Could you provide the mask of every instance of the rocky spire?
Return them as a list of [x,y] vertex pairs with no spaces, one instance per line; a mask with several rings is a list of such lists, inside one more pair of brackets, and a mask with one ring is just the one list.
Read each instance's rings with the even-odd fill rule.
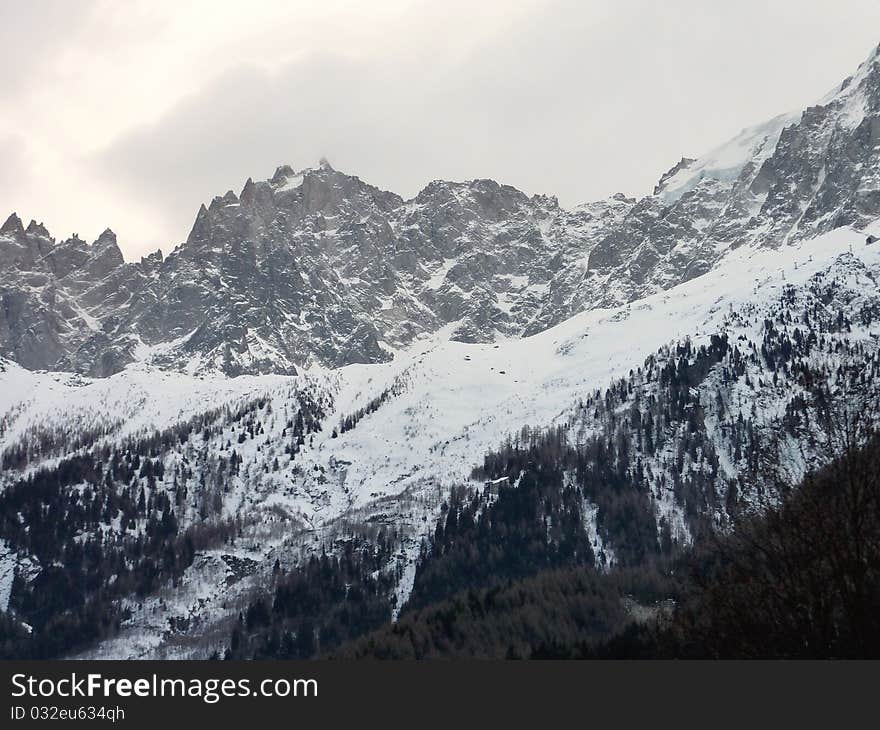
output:
[[20,234],[24,233],[23,223],[17,214],[14,211],[7,219],[6,221],[0,229],[0,233],[13,234]]
[[42,222],[39,223],[32,219],[27,226],[26,233],[30,236],[34,236],[50,239],[52,239],[48,231]]
[[283,183],[286,179],[295,175],[294,171],[290,165],[282,165],[277,168],[270,182],[276,185]]
[[234,205],[240,202],[238,197],[231,188],[222,196],[217,196],[213,198],[210,208],[212,210],[229,205]]
[[92,253],[93,257],[101,259],[105,267],[115,267],[124,263],[124,258],[118,244],[116,235],[110,228],[106,228],[99,236],[92,245]]
[[93,246],[105,247],[110,245],[117,246],[117,238],[115,233],[108,227],[103,231],[95,241]]
[[195,241],[209,236],[211,228],[210,218],[210,214],[207,207],[202,203],[196,216],[193,226],[186,241]]
[[255,184],[252,178],[249,176],[241,192],[239,197],[242,203],[248,204],[254,201],[255,193]]

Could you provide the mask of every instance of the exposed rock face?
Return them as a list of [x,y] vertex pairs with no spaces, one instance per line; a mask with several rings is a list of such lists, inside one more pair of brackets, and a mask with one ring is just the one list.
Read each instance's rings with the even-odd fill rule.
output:
[[75,236],[58,244],[50,237],[44,226],[33,221],[25,229],[14,213],[0,230],[0,354],[33,369],[71,367],[91,375],[102,376],[116,371],[131,358],[119,358],[110,337],[114,331],[114,321],[133,293],[145,285],[146,278],[140,265],[125,263],[112,231],[105,231],[91,246]]
[[254,373],[294,373],[298,366],[379,362],[393,357],[393,350],[451,323],[451,337],[469,341],[491,341],[497,336],[519,335],[532,325],[555,275],[575,262],[584,270],[590,242],[617,223],[633,201],[621,197],[566,212],[554,198],[528,195],[486,179],[463,183],[433,182],[409,202],[324,164],[298,173],[282,166],[269,181],[247,182],[238,197],[232,190],[200,209],[188,239],[163,260],[160,251],[134,264],[125,263],[110,230],[90,246],[76,237],[57,244],[41,229],[24,231],[16,216],[9,219],[0,236],[3,267],[0,353],[30,368],[65,368],[99,376],[112,374],[134,360],[145,359],[158,365],[195,372]]
[[239,196],[230,191],[200,209],[188,239],[163,260],[160,251],[135,263],[126,263],[110,230],[91,245],[75,237],[57,244],[40,223],[24,226],[15,214],[0,228],[0,354],[31,368],[63,368],[104,377],[138,360],[197,373],[292,373],[301,366],[380,362],[419,337],[446,328],[453,339],[482,342],[541,331],[585,309],[627,302],[702,274],[740,245],[779,247],[845,225],[859,227],[880,216],[880,57],[876,50],[854,75],[815,106],[747,130],[701,159],[684,158],[661,177],[652,195],[637,201],[621,195],[565,211],[552,196],[532,196],[490,180],[430,183],[411,201],[335,170],[326,162],[298,173],[284,165],[266,182],[247,181]]

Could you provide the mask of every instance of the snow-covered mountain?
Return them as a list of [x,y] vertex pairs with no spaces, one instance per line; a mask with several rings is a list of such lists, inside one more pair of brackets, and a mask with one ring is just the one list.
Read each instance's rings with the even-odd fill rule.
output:
[[[201,207],[189,238],[170,254],[126,264],[109,230],[90,246],[76,238],[56,244],[41,225],[11,217],[0,231],[0,543],[0,592],[20,616],[45,622],[47,610],[36,597],[62,579],[52,569],[80,550],[121,562],[103,599],[117,605],[119,628],[86,653],[101,656],[203,656],[223,646],[236,613],[282,569],[358,535],[369,541],[392,529],[400,548],[377,572],[389,572],[399,611],[410,590],[423,536],[430,534],[451,487],[483,487],[473,473],[489,451],[553,428],[588,462],[599,443],[620,482],[640,495],[658,545],[686,545],[704,524],[723,526],[835,455],[835,413],[846,403],[876,417],[880,363],[880,243],[865,245],[880,228],[880,47],[855,74],[813,108],[752,128],[702,158],[681,160],[642,201],[619,196],[566,211],[552,197],[532,196],[488,180],[432,183],[409,202],[322,164],[297,173],[288,167]],[[565,478],[585,491],[584,513],[599,568],[625,560],[626,544],[608,519],[605,498],[573,467]]]
[[749,129],[700,159],[684,159],[662,176],[653,194],[636,202],[621,195],[566,211],[552,197],[532,196],[489,180],[431,183],[410,201],[321,164],[300,172],[281,166],[267,182],[247,181],[239,196],[230,191],[200,209],[188,239],[163,260],[158,253],[136,264],[125,263],[109,230],[90,247],[75,237],[56,245],[42,226],[32,222],[26,230],[14,213],[0,230],[3,313],[0,323],[0,353],[30,368],[70,370],[103,377],[139,360],[187,372],[294,373],[299,366],[381,362],[422,336],[456,323],[447,335],[459,341],[482,342],[537,332],[585,309],[630,301],[706,272],[731,249],[746,244],[775,247],[845,225],[861,227],[880,213],[880,179],[877,172],[880,113],[880,59],[876,50],[853,75],[815,105]]
[[[385,363],[311,369],[292,376],[199,377],[138,366],[99,380],[71,374],[30,372],[9,361],[2,364],[4,481],[11,485],[37,468],[52,468],[74,453],[103,453],[102,474],[113,474],[113,462],[125,453],[161,463],[161,478],[143,470],[123,488],[155,498],[169,494],[179,528],[217,521],[239,524],[235,547],[225,544],[203,551],[182,579],[139,606],[127,627],[99,655],[186,654],[193,632],[228,619],[229,610],[269,580],[275,559],[288,566],[359,524],[391,524],[405,535],[395,570],[401,571],[400,596],[404,600],[423,532],[433,524],[449,486],[472,484],[472,467],[522,427],[563,427],[576,443],[608,427],[588,403],[621,377],[637,390],[646,413],[655,385],[647,376],[649,359],[658,373],[666,361],[679,362],[681,344],[689,342],[686,360],[696,367],[698,351],[723,334],[737,347],[711,363],[703,379],[691,386],[689,399],[701,409],[702,446],[681,463],[679,425],[672,423],[663,448],[641,456],[639,469],[647,471],[653,512],[677,542],[689,542],[694,508],[677,484],[702,474],[701,492],[718,524],[727,522],[730,483],[737,483],[743,509],[766,498],[758,483],[747,478],[749,452],[776,440],[788,412],[803,410],[819,425],[818,403],[799,373],[804,363],[827,376],[829,392],[876,401],[880,347],[880,248],[865,245],[861,232],[846,228],[778,250],[739,249],[708,274],[626,306],[585,312],[539,334],[494,344],[454,342],[443,332]],[[833,454],[820,428],[785,432],[785,458],[778,463],[793,480]],[[796,344],[782,367],[761,355],[770,335]],[[732,436],[743,417],[755,443],[736,447]],[[840,369],[862,373],[863,391],[839,379]],[[594,536],[604,555],[614,556],[614,544],[597,526]],[[168,629],[183,617],[196,623],[185,631]],[[632,400],[620,405],[621,421],[631,418]],[[243,576],[234,576],[241,564],[249,567]],[[300,413],[307,424],[297,430]]]
[[880,214],[880,47],[876,48],[855,73],[817,103],[796,114],[785,114],[741,132],[738,136],[697,160],[683,159],[661,178],[653,194],[639,201],[619,226],[593,248],[585,288],[589,293],[580,306],[625,302],[707,272],[731,250],[744,245],[776,248],[847,225],[862,229]]
[[409,202],[322,164],[299,172],[281,166],[269,181],[246,183],[239,196],[230,191],[200,209],[188,239],[163,260],[159,252],[137,264],[125,263],[109,230],[90,247],[76,238],[57,244],[34,222],[26,230],[14,214],[0,232],[5,275],[0,293],[5,304],[0,329],[0,352],[28,368],[76,371],[101,378],[133,362],[148,362],[162,368],[194,373],[295,373],[299,367],[317,364],[332,366],[390,360],[394,351],[455,322],[448,335],[460,341],[491,341],[500,336],[517,336],[530,327],[557,272],[571,265],[585,264],[591,244],[618,223],[634,202],[620,195],[566,212],[553,197],[527,196],[516,189],[483,179],[465,183],[433,182]]

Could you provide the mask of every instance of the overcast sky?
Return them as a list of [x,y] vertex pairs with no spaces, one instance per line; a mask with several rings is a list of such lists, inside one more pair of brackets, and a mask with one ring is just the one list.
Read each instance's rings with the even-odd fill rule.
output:
[[620,192],[647,194],[661,173],[684,155],[697,156],[752,124],[811,103],[852,72],[880,40],[880,3],[875,0],[664,0],[430,0],[282,1],[0,0],[0,212],[43,221],[58,239],[76,232],[91,241],[107,226],[114,229],[129,260],[160,246],[166,253],[187,236],[200,203],[231,188],[239,192],[246,178],[267,179],[280,163],[306,168],[325,155],[336,168],[409,197],[432,179],[494,178],[533,193],[552,193],[566,206]]

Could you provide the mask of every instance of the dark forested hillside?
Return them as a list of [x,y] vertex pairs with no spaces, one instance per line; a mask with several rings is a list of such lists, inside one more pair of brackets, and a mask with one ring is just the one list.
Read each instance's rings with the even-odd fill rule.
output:
[[[29,461],[71,451],[80,453],[24,474],[0,492],[0,539],[19,555],[27,556],[26,569],[16,570],[8,613],[0,620],[0,657],[59,657],[113,634],[130,613],[129,606],[179,577],[191,564],[197,551],[233,540],[241,527],[222,513],[223,500],[231,477],[239,471],[240,459],[231,440],[221,445],[219,458],[213,457],[203,445],[238,426],[238,443],[260,438],[268,404],[258,399],[234,409],[216,409],[168,430],[126,440],[116,448],[105,445],[82,450],[83,443],[72,444],[58,434],[30,434],[26,442],[5,451],[0,462],[7,468],[28,466]],[[301,398],[296,417],[289,420],[290,437],[284,448],[294,456],[308,434],[319,428],[320,406]],[[173,469],[166,469],[170,456],[178,457]]]
[[880,657],[880,441],[873,439],[867,447],[848,449],[843,456],[785,495],[780,504],[738,525],[732,534],[711,542],[693,563],[692,579],[672,622],[658,634],[663,650],[683,656],[722,657]]
[[345,641],[363,635],[391,620],[393,606],[390,595],[399,574],[382,572],[398,547],[397,536],[379,531],[368,540],[354,536],[339,547],[339,556],[330,556],[324,551],[289,572],[276,568],[274,592],[267,598],[257,597],[240,615],[223,658],[229,659],[307,659],[318,653],[336,648]]
[[469,590],[404,615],[401,620],[343,648],[338,655],[347,657],[412,658],[469,656],[495,658],[783,658],[880,657],[880,441],[874,440],[866,447],[852,450],[784,496],[781,503],[762,514],[741,520],[729,535],[705,539],[675,560],[653,570],[615,569],[605,575],[588,567],[541,571],[519,581],[505,581],[491,589]]
[[[127,612],[119,600],[130,595],[145,597],[165,581],[180,575],[191,563],[196,551],[235,534],[235,526],[214,520],[181,530],[175,515],[175,494],[155,490],[156,472],[162,465],[135,452],[112,456],[107,467],[90,455],[63,460],[52,470],[43,469],[7,488],[0,496],[0,536],[17,549],[33,556],[31,575],[18,572],[13,583],[11,613],[0,627],[0,656],[9,657],[52,658],[100,639],[115,630]],[[141,486],[139,478],[150,484]]]

